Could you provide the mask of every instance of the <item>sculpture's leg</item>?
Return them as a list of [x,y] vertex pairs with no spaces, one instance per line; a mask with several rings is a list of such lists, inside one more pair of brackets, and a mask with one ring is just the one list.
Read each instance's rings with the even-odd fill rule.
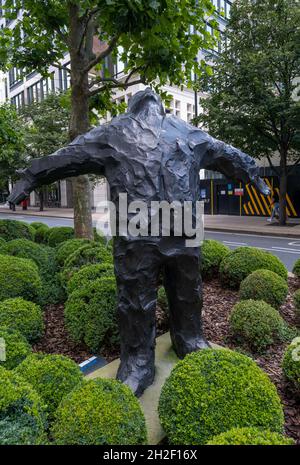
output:
[[201,314],[203,304],[202,295],[202,282],[200,272],[200,253],[199,248],[183,248],[181,252],[174,257],[167,261],[165,266],[164,283],[168,298],[170,315],[170,332],[174,350],[179,358],[183,358],[186,354],[200,349],[210,347],[203,335],[202,329]]
[[156,330],[155,325],[155,315],[157,291],[157,283],[159,268],[159,256],[153,247],[137,242],[125,245],[118,239],[115,248],[115,271],[118,288],[118,306],[121,347],[121,361],[117,375],[118,379],[129,386],[138,397],[146,388],[153,383],[155,371],[154,363]]

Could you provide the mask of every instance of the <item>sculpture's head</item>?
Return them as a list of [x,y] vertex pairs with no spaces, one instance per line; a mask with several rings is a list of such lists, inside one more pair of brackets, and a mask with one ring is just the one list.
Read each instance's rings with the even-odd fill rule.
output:
[[165,111],[161,99],[158,94],[156,94],[151,88],[147,88],[144,90],[138,92],[132,96],[129,102],[128,107],[128,113],[138,114],[147,112],[150,110],[164,117]]

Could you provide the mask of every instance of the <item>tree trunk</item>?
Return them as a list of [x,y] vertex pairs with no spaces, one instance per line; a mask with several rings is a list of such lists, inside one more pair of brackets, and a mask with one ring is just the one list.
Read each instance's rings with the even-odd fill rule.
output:
[[[70,9],[70,47],[71,69],[71,105],[70,138],[71,141],[78,136],[88,131],[90,127],[89,118],[88,89],[88,74],[82,76],[82,70],[86,64],[86,60],[82,53],[78,52],[78,43],[82,32],[80,23],[78,21],[78,6],[72,5]],[[87,175],[82,175],[72,179],[73,202],[74,212],[74,221],[75,237],[81,238],[94,239],[92,223],[91,198],[91,191],[89,179]]]
[[286,198],[287,194],[287,181],[288,177],[287,168],[287,155],[286,153],[283,149],[281,153],[280,170],[280,198],[279,219],[279,223],[281,226],[285,226],[287,221],[287,214],[286,212],[287,202]]

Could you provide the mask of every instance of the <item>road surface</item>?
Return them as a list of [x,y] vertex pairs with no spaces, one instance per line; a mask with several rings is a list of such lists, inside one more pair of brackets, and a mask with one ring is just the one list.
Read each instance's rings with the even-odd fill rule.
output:
[[[250,235],[230,232],[230,233],[211,231],[206,231],[205,238],[210,239],[214,239],[220,241],[232,249],[242,246],[253,246],[270,252],[279,257],[287,267],[289,271],[292,271],[295,261],[300,258],[300,240],[289,238],[283,238],[268,236]],[[50,226],[73,226],[73,219],[62,218],[21,215],[17,215],[4,213],[0,213],[0,218],[5,219],[16,219],[28,222],[30,223],[36,221],[45,223]]]

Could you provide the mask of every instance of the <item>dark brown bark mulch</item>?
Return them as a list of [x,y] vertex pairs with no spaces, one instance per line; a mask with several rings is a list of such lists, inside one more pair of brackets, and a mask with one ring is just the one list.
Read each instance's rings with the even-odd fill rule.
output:
[[[203,317],[204,331],[207,339],[213,342],[234,349],[238,348],[230,336],[228,320],[232,308],[239,299],[238,292],[222,288],[218,280],[204,283],[204,300]],[[281,363],[286,344],[279,344],[272,347],[262,355],[249,354],[270,377],[275,384],[282,399],[285,413],[285,423],[286,433],[293,438],[300,444],[300,402],[295,397],[286,383],[282,374]],[[84,344],[78,345],[71,341],[64,326],[63,311],[63,305],[49,305],[45,311],[46,333],[42,340],[34,346],[34,351],[40,351],[48,353],[56,353],[68,356],[78,363],[82,362],[93,355]],[[289,278],[289,294],[286,301],[279,311],[288,323],[293,325],[300,324],[296,320],[293,302],[293,294],[300,285],[297,280]],[[168,330],[168,322],[165,314],[158,306],[156,314],[158,335],[162,334]],[[102,356],[111,361],[119,356],[119,347],[104,347],[101,351]]]

